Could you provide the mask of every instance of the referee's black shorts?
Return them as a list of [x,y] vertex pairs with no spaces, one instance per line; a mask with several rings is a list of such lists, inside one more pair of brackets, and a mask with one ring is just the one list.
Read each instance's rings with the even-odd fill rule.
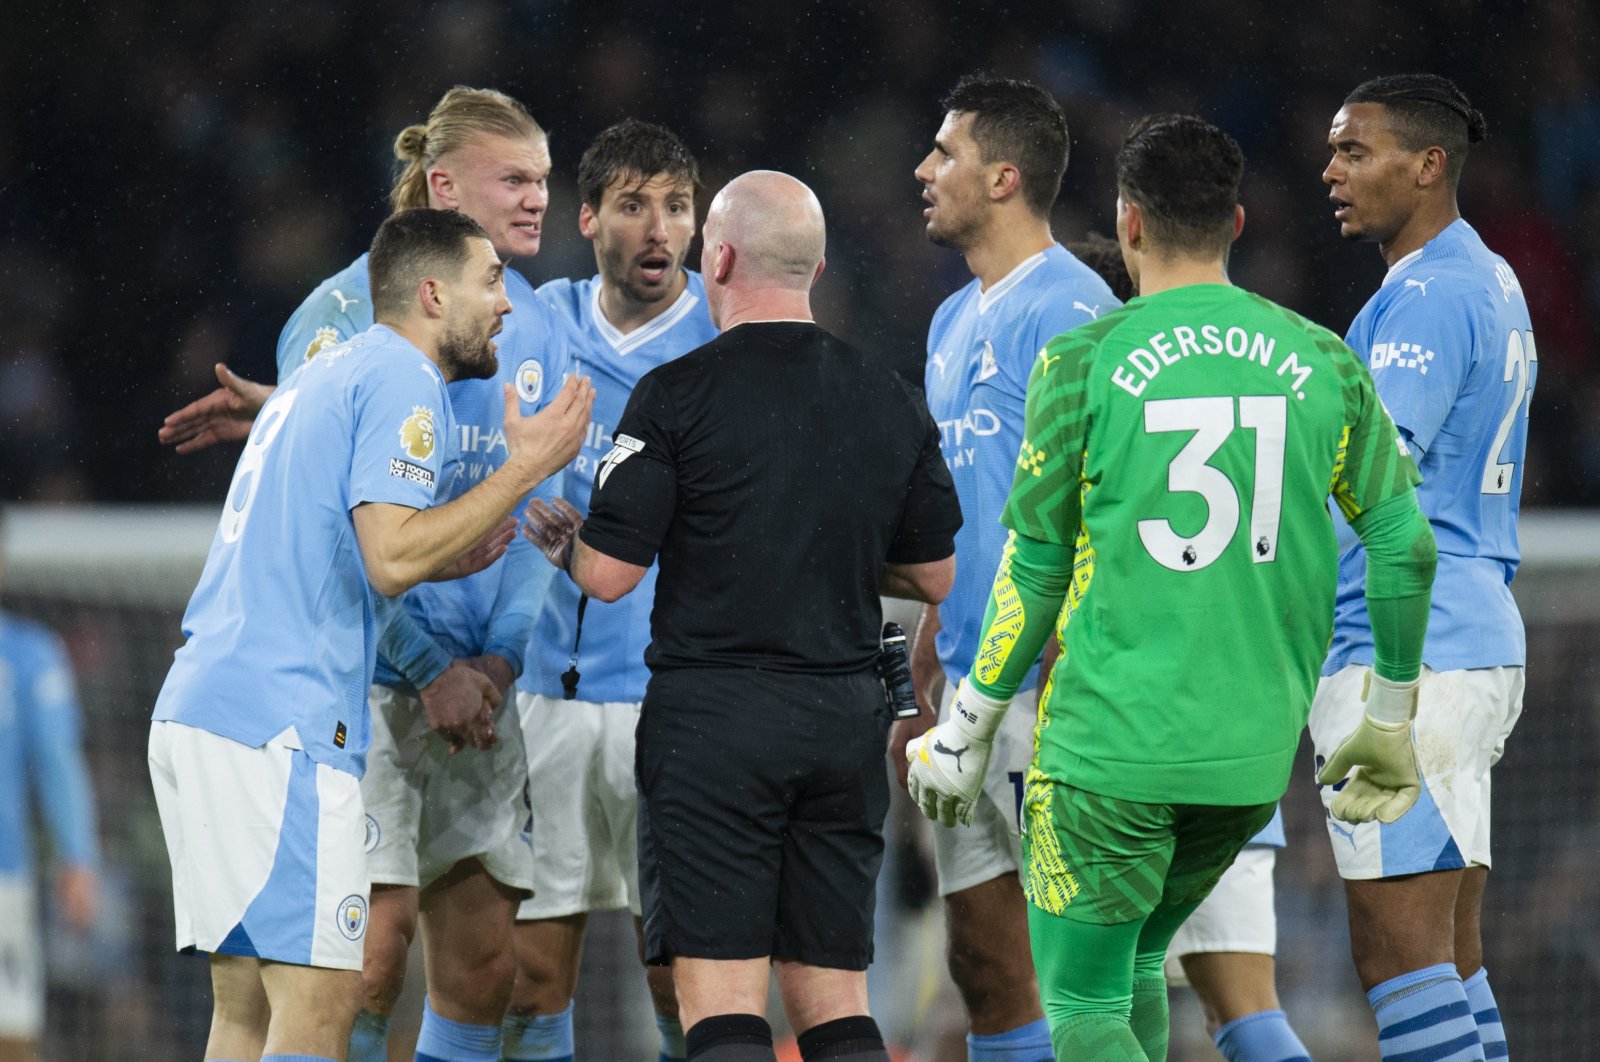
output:
[[864,970],[871,960],[875,881],[883,852],[882,827],[889,800],[885,755],[889,719],[880,684],[871,671],[836,677],[729,668],[663,670],[652,677],[644,701],[637,739],[639,862],[647,962],[661,964],[677,956],[714,959],[777,958],[837,969]]

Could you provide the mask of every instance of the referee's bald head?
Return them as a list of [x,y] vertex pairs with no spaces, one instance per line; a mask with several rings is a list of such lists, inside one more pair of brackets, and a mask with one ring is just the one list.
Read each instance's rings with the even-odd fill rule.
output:
[[714,197],[705,222],[706,244],[723,244],[734,252],[733,272],[745,285],[807,291],[814,282],[825,251],[825,224],[821,205],[810,188],[792,176],[775,171],[757,169],[734,178]]

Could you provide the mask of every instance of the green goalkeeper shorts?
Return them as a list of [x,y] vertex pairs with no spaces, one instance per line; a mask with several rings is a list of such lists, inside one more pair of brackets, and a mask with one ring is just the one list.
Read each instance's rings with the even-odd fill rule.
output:
[[1196,904],[1204,899],[1244,845],[1271,820],[1276,803],[1235,807],[1137,802],[1105,796],[1050,781],[1035,774],[1028,779],[1023,808],[1024,891],[1032,904],[1051,914],[1093,924],[1112,925],[1146,918],[1159,905]]

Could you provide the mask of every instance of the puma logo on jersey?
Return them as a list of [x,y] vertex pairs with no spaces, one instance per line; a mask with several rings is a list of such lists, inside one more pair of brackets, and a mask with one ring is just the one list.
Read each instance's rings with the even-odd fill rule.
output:
[[951,356],[950,352],[939,353],[937,352],[930,355],[930,359],[934,364],[938,371],[940,379],[944,378],[946,370],[946,366]]
[[358,298],[348,297],[344,296],[340,289],[334,289],[329,293],[340,302],[340,313],[347,312],[349,306],[360,301]]
[[1073,308],[1081,310],[1093,319],[1098,319],[1098,304],[1090,306],[1080,301],[1073,301]]
[[1407,279],[1403,282],[1405,287],[1416,287],[1420,289],[1424,297],[1427,295],[1427,285],[1433,281],[1436,277],[1430,277],[1425,280]]
[[939,740],[935,739],[933,746],[935,752],[948,756],[954,757],[956,761],[956,768],[958,773],[962,773],[961,758],[970,746],[964,746],[959,749],[951,749],[946,746]]
[[1060,355],[1051,356],[1048,352],[1048,348],[1043,348],[1039,354],[1039,358],[1044,362],[1042,374],[1048,374],[1050,368],[1053,363],[1060,360],[1062,356]]

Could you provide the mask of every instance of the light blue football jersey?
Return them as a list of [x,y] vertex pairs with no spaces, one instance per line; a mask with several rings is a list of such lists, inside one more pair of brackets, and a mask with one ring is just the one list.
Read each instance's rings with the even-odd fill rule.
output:
[[[956,575],[952,589],[939,608],[941,629],[935,644],[949,683],[956,683],[967,673],[977,652],[983,617],[1008,531],[999,521],[1011,488],[1023,431],[1027,380],[1040,351],[1051,338],[1116,309],[1121,305],[1101,278],[1058,244],[1025,260],[984,293],[977,278],[944,301],[935,314],[929,330],[925,388],[929,408],[940,429],[942,452],[953,476],[964,519],[956,538]],[[1019,687],[1023,691],[1037,686],[1037,665]]]
[[92,866],[98,859],[94,805],[81,745],[81,725],[73,678],[61,640],[42,626],[0,612],[0,876],[31,875],[34,865],[32,808],[39,812],[58,858],[67,863]]
[[[382,633],[375,681],[386,685],[411,687],[425,685],[454,658],[493,653],[506,659],[520,675],[535,619],[555,572],[535,548],[519,533],[500,562],[467,578],[419,585],[403,596],[405,616],[392,618]],[[454,381],[447,386],[457,433],[454,443],[460,459],[457,473],[445,487],[444,501],[459,497],[504,463],[508,456],[503,429],[503,384],[512,382],[518,390],[521,415],[529,416],[546,406],[571,370],[567,329],[521,274],[509,268],[504,275],[512,312],[504,318],[497,344],[498,372],[490,379]],[[372,318],[367,254],[319,285],[293,315],[280,336],[277,350],[280,380],[352,330],[370,326]],[[560,483],[548,481],[534,493],[552,497]],[[515,513],[520,519],[525,503]]]
[[[1417,498],[1433,529],[1439,555],[1423,661],[1435,671],[1524,665],[1526,632],[1509,588],[1519,561],[1517,523],[1527,441],[1527,418],[1537,371],[1537,357],[1527,306],[1518,280],[1505,260],[1491,252],[1465,220],[1456,220],[1417,251],[1397,261],[1350,327],[1347,344],[1367,359],[1379,394],[1424,477]],[[1373,660],[1372,639],[1364,595],[1366,555],[1356,537],[1335,511],[1341,546],[1334,635],[1324,674]]]
[[183,618],[186,644],[178,650],[155,707],[154,719],[177,721],[257,748],[290,728],[311,759],[360,777],[370,737],[366,698],[375,663],[377,594],[371,590],[350,511],[369,501],[423,509],[434,505],[454,470],[448,458],[456,432],[442,375],[420,350],[383,325],[376,325],[343,345],[327,350],[284,380],[257,417],[233,477],[201,578]]
[[[581,512],[588,513],[596,470],[612,446],[612,432],[636,383],[645,373],[700,346],[719,335],[709,316],[702,276],[689,270],[686,288],[670,308],[645,325],[624,335],[605,318],[598,305],[600,279],[556,280],[541,286],[538,293],[567,322],[572,332],[577,370],[590,375],[596,391],[591,424],[583,445],[567,472],[562,496]],[[650,619],[657,573],[653,564],[634,591],[613,604],[591,600],[586,607],[578,665],[581,677],[577,698],[591,702],[641,702],[650,675],[642,657],[650,641]],[[519,688],[537,694],[561,698],[560,674],[568,668],[573,649],[580,592],[564,575],[551,583]]]

